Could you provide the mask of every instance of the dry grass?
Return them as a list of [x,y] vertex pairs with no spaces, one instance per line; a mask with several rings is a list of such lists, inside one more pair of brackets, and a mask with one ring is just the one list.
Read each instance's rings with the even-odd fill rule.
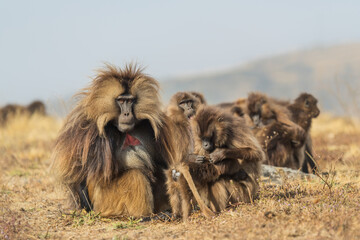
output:
[[315,155],[319,162],[320,168],[329,174],[322,175],[327,184],[318,178],[311,180],[288,180],[282,187],[263,184],[259,199],[253,204],[241,204],[228,210],[209,220],[205,219],[197,212],[189,219],[188,223],[155,221],[143,223],[136,219],[106,219],[93,212],[89,213],[67,209],[64,193],[55,187],[48,172],[53,142],[61,125],[61,121],[46,117],[33,116],[29,119],[22,117],[15,119],[5,128],[0,129],[0,161],[1,165],[0,176],[0,239],[151,239],[281,239],[360,239],[360,233],[360,175],[360,127],[349,120],[324,115],[316,120],[313,129]]

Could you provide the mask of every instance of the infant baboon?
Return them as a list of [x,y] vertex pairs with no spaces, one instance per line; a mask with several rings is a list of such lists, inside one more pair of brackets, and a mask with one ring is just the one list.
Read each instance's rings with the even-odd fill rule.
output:
[[258,189],[258,184],[257,180],[260,173],[260,164],[265,158],[264,152],[249,128],[246,125],[243,119],[235,117],[224,111],[218,108],[207,106],[200,108],[194,118],[190,121],[194,139],[194,153],[191,157],[191,164],[189,164],[189,168],[202,198],[209,207],[214,211],[222,211],[229,203],[242,202],[251,202]]

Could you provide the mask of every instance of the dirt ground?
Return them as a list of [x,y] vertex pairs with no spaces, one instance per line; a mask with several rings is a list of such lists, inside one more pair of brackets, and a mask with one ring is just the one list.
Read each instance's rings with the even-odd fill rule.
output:
[[267,183],[261,186],[260,198],[252,204],[241,204],[230,208],[211,219],[205,219],[196,211],[186,223],[155,220],[144,222],[133,218],[117,219],[102,218],[96,213],[87,213],[67,208],[64,190],[56,187],[49,171],[51,153],[54,140],[61,125],[61,120],[45,117],[34,116],[30,118],[20,117],[14,120],[6,127],[0,129],[0,239],[360,239],[360,124],[347,119],[332,117],[324,114],[315,120],[312,130],[314,143],[315,157],[321,169],[325,173],[312,179],[296,180],[285,180],[283,187]]

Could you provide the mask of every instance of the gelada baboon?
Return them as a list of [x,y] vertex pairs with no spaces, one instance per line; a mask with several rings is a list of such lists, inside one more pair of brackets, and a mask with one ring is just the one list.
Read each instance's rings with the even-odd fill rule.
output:
[[243,119],[234,116],[216,107],[205,106],[200,108],[194,118],[190,120],[194,139],[194,152],[190,161],[196,163],[188,166],[202,198],[205,202],[212,210],[217,212],[223,210],[229,203],[244,202],[251,202],[258,189],[258,178],[260,174],[260,164],[265,158],[264,152],[250,129],[245,123]]
[[293,121],[304,129],[306,133],[305,152],[305,158],[304,163],[302,167],[302,171],[307,173],[309,172],[307,164],[309,164],[312,172],[314,173],[318,170],[316,164],[314,161],[312,145],[312,141],[310,133],[311,124],[312,122],[312,118],[316,118],[320,114],[320,110],[317,106],[317,102],[318,102],[316,98],[310,94],[306,93],[301,93],[299,97],[295,99],[294,103],[289,105],[288,108],[291,113],[292,122]]
[[246,113],[245,108],[241,102],[244,99],[240,99],[234,102],[227,102],[218,104],[215,106],[221,108],[221,109],[229,112],[235,116],[244,118],[246,117],[245,115]]
[[[256,107],[249,107],[249,109],[259,109],[259,121],[266,126],[255,130],[257,136],[268,156],[268,164],[296,169],[302,169],[303,172],[308,172],[307,167],[307,163],[311,164],[312,169],[316,167],[314,161],[312,161],[312,149],[311,138],[308,134],[311,122],[311,118],[316,117],[320,113],[316,106],[317,100],[312,96],[308,94],[301,94],[292,105],[287,101],[283,101],[270,98],[263,94],[256,93],[249,95],[249,102],[254,106],[260,102]],[[310,158],[306,153],[306,151],[310,153]]]
[[9,104],[0,109],[0,124],[4,124],[10,119],[16,116],[17,115],[26,115],[30,116],[34,114],[45,115],[46,115],[46,111],[44,102],[38,101],[33,101],[33,102],[26,106],[19,105],[15,104]]
[[131,64],[122,69],[109,65],[99,71],[89,87],[79,94],[81,98],[74,110],[68,115],[57,139],[54,151],[52,167],[57,174],[61,182],[69,188],[75,202],[79,202],[81,207],[89,208],[99,212],[104,216],[124,215],[133,216],[144,216],[164,210],[169,207],[165,183],[166,179],[164,172],[173,156],[174,149],[167,116],[160,110],[161,106],[158,94],[158,81],[144,74],[141,69]]
[[264,126],[257,130],[256,135],[263,148],[266,153],[267,157],[266,164],[283,167],[286,167],[294,169],[300,169],[304,161],[304,145],[306,138],[305,131],[298,131],[299,128],[291,129],[286,124],[276,121]]
[[291,128],[299,128],[296,130],[301,131],[298,125],[291,121],[290,116],[291,115],[289,111],[286,107],[288,102],[284,101],[276,100],[278,99],[271,98],[266,95],[262,93],[257,92],[253,92],[248,95],[247,104],[247,110],[250,117],[256,126],[260,126],[267,125],[275,121],[283,123]]
[[267,157],[266,164],[289,168],[298,169],[302,166],[304,159],[302,150],[305,140],[305,131],[291,119],[291,113],[287,108],[288,103],[290,102],[277,100],[259,92],[255,92],[248,95],[247,104],[247,111],[255,126],[257,126],[253,131],[266,153]]
[[170,204],[172,209],[173,217],[177,219],[181,214],[185,221],[191,212],[191,197],[190,188],[201,209],[205,216],[209,217],[213,215],[210,209],[203,202],[196,188],[189,172],[188,163],[188,156],[193,150],[193,142],[191,134],[189,119],[194,117],[199,106],[202,104],[201,99],[196,96],[191,92],[179,92],[172,96],[172,97],[166,111],[167,115],[172,121],[173,125],[171,131],[176,143],[174,147],[177,154],[176,161],[171,163],[169,169],[165,171],[167,178],[167,187],[170,200]]
[[34,101],[28,105],[27,108],[27,109],[31,115],[36,113],[37,114],[42,115],[46,115],[46,109],[45,104],[41,101]]
[[192,92],[188,92],[197,98],[199,100],[200,104],[202,104],[206,105],[207,103],[205,98],[203,94],[195,91],[190,91]]

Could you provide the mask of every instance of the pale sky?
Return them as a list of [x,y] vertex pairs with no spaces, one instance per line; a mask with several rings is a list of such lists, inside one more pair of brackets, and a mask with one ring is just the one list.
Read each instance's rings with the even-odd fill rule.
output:
[[27,103],[34,99],[46,100],[67,97],[87,85],[94,74],[93,70],[102,66],[104,61],[123,66],[125,62],[135,61],[146,67],[146,72],[161,81],[177,76],[217,69],[224,69],[242,64],[255,59],[308,48],[360,41],[360,1],[305,0],[293,1],[286,0],[258,1],[211,1],[207,0],[151,1],[91,1],[87,0],[69,1],[30,0],[32,1],[0,0],[0,106],[6,103]]

